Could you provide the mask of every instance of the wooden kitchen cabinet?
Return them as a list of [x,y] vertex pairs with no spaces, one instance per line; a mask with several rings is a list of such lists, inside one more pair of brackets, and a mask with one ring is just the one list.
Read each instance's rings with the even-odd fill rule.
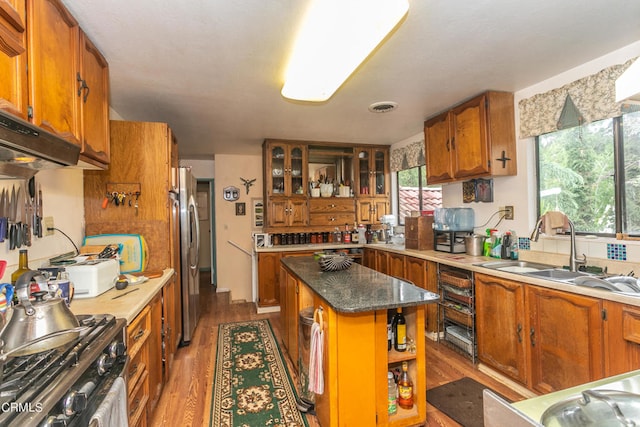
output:
[[149,401],[147,406],[147,410],[150,415],[157,404],[161,394],[163,385],[163,318],[162,293],[158,292],[148,305],[151,325],[151,332],[148,339],[149,355]]
[[526,301],[529,318],[529,347],[531,354],[531,389],[543,393],[548,393],[603,378],[603,334],[602,303],[600,299],[534,286],[527,286]]
[[604,301],[604,305],[606,314],[604,337],[605,371],[603,376],[607,377],[635,370],[640,369],[640,307],[632,306],[611,301]]
[[329,198],[313,198],[309,199],[309,226],[325,226],[340,227],[346,224],[352,225],[356,220],[354,198],[343,198],[331,197]]
[[517,171],[516,164],[516,154],[514,100],[512,93],[489,91],[435,116],[426,121],[424,126],[427,179],[428,184],[442,183],[482,177],[515,175]]
[[368,268],[376,270],[376,250],[369,247],[365,247],[363,251],[363,256],[362,265]]
[[603,336],[602,303],[599,299],[521,283],[482,274],[475,274],[477,307],[476,318],[479,358],[485,363],[539,393],[548,393],[603,378]]
[[70,142],[81,147],[80,158],[91,165],[103,169],[109,164],[109,86],[108,65],[103,56],[82,31],[74,17],[69,13],[60,0],[27,0],[29,39],[28,53],[29,63],[29,96],[31,120],[34,124],[61,137]]
[[398,278],[402,279],[406,279],[405,274],[405,255],[389,252],[387,256],[388,275]]
[[163,357],[165,361],[164,365],[163,382],[166,382],[169,378],[173,365],[174,358],[180,342],[181,336],[181,324],[177,315],[177,308],[180,304],[180,299],[179,290],[176,285],[176,273],[164,286],[162,292],[162,327],[163,349]]
[[264,157],[265,189],[267,197],[276,196],[281,196],[285,197],[294,196],[299,196],[306,197],[308,192],[307,189],[308,182],[307,147],[303,144],[266,140],[264,146]]
[[475,277],[476,317],[476,328],[479,360],[522,384],[526,384],[528,379],[527,374],[526,351],[528,339],[527,319],[525,312],[525,285],[521,283],[476,273]]
[[127,375],[128,381],[127,385],[128,397],[128,412],[129,426],[146,425],[148,412],[147,411],[147,404],[149,400],[150,393],[149,382],[149,360],[150,356],[149,339],[151,332],[151,309],[148,304],[127,327],[127,352],[130,358],[129,369]]
[[309,294],[301,294],[299,280],[285,268],[281,266],[279,272],[280,295],[282,295],[280,308],[281,330],[282,342],[294,362],[293,366],[297,371],[298,349],[298,339],[299,317],[300,311],[307,307],[312,305],[312,300]]
[[76,77],[79,71],[80,31],[77,21],[67,10],[60,0],[27,0],[29,39],[29,72],[30,104],[32,108],[32,123],[63,138],[76,145],[81,146],[81,133],[80,99],[78,95],[79,83]]
[[377,250],[375,253],[375,270],[384,274],[389,274],[389,252],[382,250]]
[[[437,263],[410,256],[405,256],[405,271],[404,278],[419,287],[438,294],[437,271]],[[435,304],[430,304],[425,307],[425,331],[431,334],[436,334],[438,330],[438,306]]]
[[263,252],[258,254],[258,307],[275,306],[280,305],[280,291],[279,284],[281,252]]
[[302,227],[308,225],[308,200],[305,198],[296,198],[274,197],[267,200],[266,213],[267,227]]
[[0,1],[0,74],[2,78],[0,82],[0,109],[26,120],[28,119],[28,91],[27,58],[26,50],[27,44],[26,9],[26,2],[21,0]]
[[104,169],[110,164],[109,99],[109,69],[107,61],[83,31],[80,31],[80,70],[77,76],[81,79],[82,90],[78,92],[80,96],[81,126],[81,159],[89,163]]
[[356,155],[355,170],[355,187],[354,194],[358,197],[362,196],[367,197],[377,197],[388,198],[390,194],[389,163],[389,151],[388,147],[356,147],[355,151]]
[[390,213],[390,204],[388,199],[373,198],[367,197],[358,197],[356,200],[356,206],[357,222],[360,224],[381,224],[381,217]]

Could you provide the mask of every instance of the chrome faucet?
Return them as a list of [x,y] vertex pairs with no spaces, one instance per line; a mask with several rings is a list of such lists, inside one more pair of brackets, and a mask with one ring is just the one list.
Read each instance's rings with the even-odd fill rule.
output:
[[[574,224],[571,220],[567,218],[569,226],[570,236],[570,251],[569,270],[572,272],[576,272],[578,268],[578,265],[586,265],[587,261],[585,253],[582,259],[578,259],[576,253],[575,230]],[[539,229],[543,221],[544,215],[542,215],[538,220],[530,236],[530,240],[535,242],[539,240],[538,239],[540,231]]]

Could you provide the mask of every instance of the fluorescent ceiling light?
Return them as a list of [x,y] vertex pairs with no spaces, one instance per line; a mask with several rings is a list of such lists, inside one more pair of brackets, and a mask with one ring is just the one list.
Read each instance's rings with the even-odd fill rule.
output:
[[313,0],[299,34],[288,66],[284,85],[281,92],[284,97],[296,100],[320,102],[327,100],[393,29],[408,11],[408,0]]

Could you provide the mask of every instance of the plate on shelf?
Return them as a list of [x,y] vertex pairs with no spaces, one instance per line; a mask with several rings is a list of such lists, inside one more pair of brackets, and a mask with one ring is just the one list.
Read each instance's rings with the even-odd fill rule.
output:
[[283,170],[278,168],[274,169],[272,171],[273,176],[282,176],[283,172]]

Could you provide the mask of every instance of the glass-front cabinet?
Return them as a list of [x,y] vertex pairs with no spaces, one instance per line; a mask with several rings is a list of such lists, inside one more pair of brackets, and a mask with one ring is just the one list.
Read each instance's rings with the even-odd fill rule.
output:
[[389,151],[387,147],[375,148],[368,147],[366,148],[358,147],[357,152],[356,194],[359,196],[370,197],[389,197],[390,188],[389,187]]
[[267,162],[265,174],[267,179],[265,183],[268,196],[306,196],[307,192],[307,149],[305,145],[274,142],[269,142],[266,146]]

